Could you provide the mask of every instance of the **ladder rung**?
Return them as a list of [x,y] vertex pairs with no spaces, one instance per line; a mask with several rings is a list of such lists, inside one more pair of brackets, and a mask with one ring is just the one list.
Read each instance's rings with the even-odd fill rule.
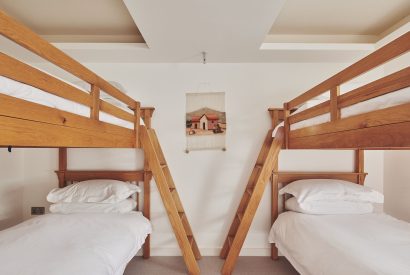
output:
[[161,169],[163,169],[167,167],[167,164],[161,164],[160,167],[161,165]]
[[257,164],[256,163],[255,168],[262,168],[263,165],[261,164]]
[[194,239],[194,237],[192,235],[187,235],[187,237],[192,248],[193,245]]
[[185,218],[185,212],[178,212],[179,215],[182,221],[183,218]]
[[170,192],[174,192],[176,189],[175,187],[169,187]]
[[247,192],[249,196],[251,196],[253,192],[253,187],[250,187],[246,188],[246,194]]
[[243,217],[243,213],[237,213],[236,216],[241,223]]
[[232,241],[233,243],[234,236],[228,236],[228,244],[230,248],[232,245]]

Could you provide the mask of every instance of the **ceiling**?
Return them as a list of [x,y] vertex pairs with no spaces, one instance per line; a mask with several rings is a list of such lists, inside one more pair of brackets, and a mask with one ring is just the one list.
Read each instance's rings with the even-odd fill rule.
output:
[[[255,1],[235,0],[175,0],[171,1],[155,0],[23,0],[0,0],[0,8],[24,23],[63,50],[82,62],[202,62],[202,52],[207,52],[207,62],[343,62],[350,63],[374,50],[379,40],[399,27],[410,28],[410,0],[258,0],[256,5]],[[26,58],[32,58],[24,51],[0,38],[1,50]]]
[[100,42],[109,43],[116,42],[143,43],[144,40],[127,9],[121,0],[0,0],[0,8],[8,14],[28,26],[37,33],[52,42]]
[[410,14],[410,0],[287,0],[283,6],[279,15],[270,30],[269,34],[301,34],[324,35],[380,35],[401,20]]

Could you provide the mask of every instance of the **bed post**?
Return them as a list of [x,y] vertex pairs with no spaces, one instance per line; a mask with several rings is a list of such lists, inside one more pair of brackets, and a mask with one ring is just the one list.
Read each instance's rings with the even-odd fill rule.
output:
[[[270,178],[271,182],[272,199],[271,202],[272,203],[271,208],[271,219],[272,225],[276,220],[278,216],[278,178],[277,174],[278,170],[278,165],[279,161],[275,163],[274,167],[273,172]],[[277,125],[281,123],[283,121],[284,117],[284,109],[282,108],[269,108],[268,110],[270,114],[272,121],[272,129],[275,129]],[[271,244],[271,256],[272,260],[277,260],[278,258],[278,250],[275,244]]]
[[[150,171],[146,170],[147,165],[145,163],[144,166],[144,189],[143,187],[144,193],[144,200],[143,213],[144,217],[145,217],[150,220],[150,192],[151,188],[150,187],[150,183],[152,178],[152,174]],[[148,235],[143,246],[143,258],[146,259],[150,258],[150,235]],[[147,160],[143,162],[147,163]]]
[[66,186],[65,177],[65,173],[67,169],[67,148],[59,148],[59,167],[58,174],[59,188],[62,188]]
[[135,139],[135,146],[136,148],[140,148],[141,147],[140,142],[139,132],[141,113],[140,104],[141,103],[136,101],[133,107],[135,119],[134,123]]
[[289,147],[289,135],[290,129],[289,118],[290,112],[289,105],[288,103],[284,103],[283,113],[284,127],[284,138],[283,149],[285,149]]
[[355,171],[356,173],[360,173],[358,176],[357,180],[357,184],[364,185],[365,176],[364,173],[364,150],[358,149],[356,150],[355,151]]

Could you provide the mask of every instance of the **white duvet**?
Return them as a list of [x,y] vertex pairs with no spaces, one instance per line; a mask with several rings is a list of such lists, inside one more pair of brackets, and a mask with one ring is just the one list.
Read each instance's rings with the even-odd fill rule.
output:
[[146,237],[151,231],[150,222],[138,211],[125,214],[104,213],[98,214],[94,213],[86,214],[49,214],[31,219],[13,227],[0,232],[0,274],[5,275],[114,275],[123,274],[126,265],[136,254],[144,242]]
[[345,215],[309,215],[289,211],[280,215],[270,231],[269,241],[276,244],[279,250],[302,275],[398,275],[410,275],[410,224],[396,219],[385,214]]
[[[11,96],[19,98],[24,100],[54,108],[64,111],[70,112],[79,115],[88,117],[90,112],[90,108],[80,104],[54,95],[43,91],[39,89],[13,80],[2,76],[0,76],[0,93]],[[100,111],[100,119],[101,121],[117,125],[126,128],[133,129],[134,127],[133,123],[123,120],[109,114]],[[141,119],[141,125],[143,125],[143,121]]]

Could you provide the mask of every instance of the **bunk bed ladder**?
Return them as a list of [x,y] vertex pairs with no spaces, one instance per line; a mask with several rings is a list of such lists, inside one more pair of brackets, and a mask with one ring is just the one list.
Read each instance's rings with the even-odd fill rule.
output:
[[283,141],[283,127],[281,127],[274,138],[272,138],[272,130],[269,131],[266,137],[261,149],[255,165],[245,189],[245,191],[239,205],[220,254],[221,258],[226,259],[221,272],[226,275],[231,274],[253,219],[260,202],[267,183],[276,165],[277,165],[278,157]]
[[196,261],[200,259],[201,255],[199,250],[190,225],[177,191],[169,169],[160,145],[156,134],[153,129],[148,129],[144,126],[140,126],[141,139],[141,143],[150,168],[152,171],[159,192],[163,201],[168,216],[185,261],[189,274],[198,274],[200,273],[198,265]]

